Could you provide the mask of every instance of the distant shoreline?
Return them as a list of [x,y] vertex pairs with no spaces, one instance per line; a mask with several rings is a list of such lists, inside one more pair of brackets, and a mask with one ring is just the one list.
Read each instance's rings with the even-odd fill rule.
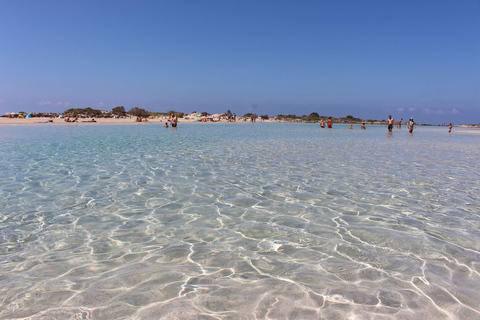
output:
[[[84,125],[107,124],[111,125],[120,124],[165,124],[166,122],[170,125],[168,117],[160,117],[150,118],[145,122],[136,122],[136,117],[118,118],[94,118],[96,122],[91,122],[92,118],[79,118],[77,122],[66,122],[64,118],[39,117],[25,118],[18,118],[0,117],[0,126],[7,125]],[[177,119],[179,124],[186,123],[232,123],[227,120],[215,121],[200,122],[197,118],[187,117]],[[457,131],[473,133],[480,133],[480,125],[463,125],[454,125],[455,128],[460,129]],[[275,120],[271,118],[267,120],[256,119],[258,123],[264,122],[269,123],[319,123],[312,121],[298,121]],[[244,118],[238,117],[236,123],[250,123],[250,119],[244,120]],[[376,122],[373,124],[366,122],[370,125],[384,125],[384,123]],[[443,127],[439,125],[423,124],[423,126],[428,126]],[[335,122],[334,124],[347,124],[342,122],[340,123]],[[445,125],[445,129],[449,126]],[[360,124],[357,121],[355,124]]]
[[[66,122],[64,118],[34,117],[36,118],[16,118],[0,117],[0,126],[3,125],[85,125],[108,124],[116,125],[114,124],[163,124],[167,123],[170,125],[168,117],[159,117],[146,119],[149,121],[136,122],[136,117],[118,118],[94,118],[96,122],[91,122],[92,118],[79,118],[77,122]],[[198,119],[188,117],[186,118],[178,118],[178,124],[187,123],[232,123],[224,120],[214,122],[210,121],[204,122],[199,122]],[[242,123],[250,123],[250,121],[245,121],[242,119],[235,122]],[[279,122],[272,120],[266,120],[262,122]],[[257,120],[258,123],[263,121]]]

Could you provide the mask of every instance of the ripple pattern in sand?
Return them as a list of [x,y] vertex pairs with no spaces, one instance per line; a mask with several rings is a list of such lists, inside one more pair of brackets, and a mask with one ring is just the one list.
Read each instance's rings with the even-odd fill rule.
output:
[[39,319],[328,319],[340,318],[361,319],[476,319],[480,317],[479,271],[480,179],[477,161],[480,151],[472,137],[450,141],[435,132],[417,130],[416,136],[386,136],[381,128],[355,134],[341,127],[334,131],[321,131],[312,125],[186,125],[175,130],[166,130],[157,126],[122,126],[51,128],[27,140],[4,139],[1,146],[0,199],[0,319],[24,318]]

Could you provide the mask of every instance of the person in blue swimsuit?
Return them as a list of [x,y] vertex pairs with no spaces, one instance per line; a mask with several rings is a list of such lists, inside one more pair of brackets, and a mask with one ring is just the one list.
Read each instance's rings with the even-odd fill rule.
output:
[[409,133],[413,133],[414,126],[415,127],[416,127],[415,123],[413,119],[414,118],[410,118],[409,123],[408,121],[408,125]]

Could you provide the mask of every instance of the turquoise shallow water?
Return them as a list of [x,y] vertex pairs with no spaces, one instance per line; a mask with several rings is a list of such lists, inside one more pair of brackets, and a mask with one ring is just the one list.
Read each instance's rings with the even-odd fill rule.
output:
[[458,132],[447,134],[447,128],[419,127],[410,136],[405,127],[389,135],[383,126],[369,126],[365,132],[337,124],[331,131],[312,124],[196,124],[179,124],[178,129],[162,128],[159,124],[54,126],[0,126],[0,319],[28,318],[37,319],[436,319],[480,319],[480,135]]

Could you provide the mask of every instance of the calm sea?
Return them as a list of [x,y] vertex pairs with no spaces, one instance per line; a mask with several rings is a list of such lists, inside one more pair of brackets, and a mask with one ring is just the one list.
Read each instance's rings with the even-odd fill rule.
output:
[[408,134],[406,126],[389,134],[384,126],[368,126],[366,131],[336,124],[332,130],[320,129],[318,124],[183,124],[176,128],[164,128],[159,124],[106,125],[0,126],[0,319],[28,318],[37,319],[480,319],[480,134],[455,131],[449,135],[445,127],[417,127],[413,134]]

